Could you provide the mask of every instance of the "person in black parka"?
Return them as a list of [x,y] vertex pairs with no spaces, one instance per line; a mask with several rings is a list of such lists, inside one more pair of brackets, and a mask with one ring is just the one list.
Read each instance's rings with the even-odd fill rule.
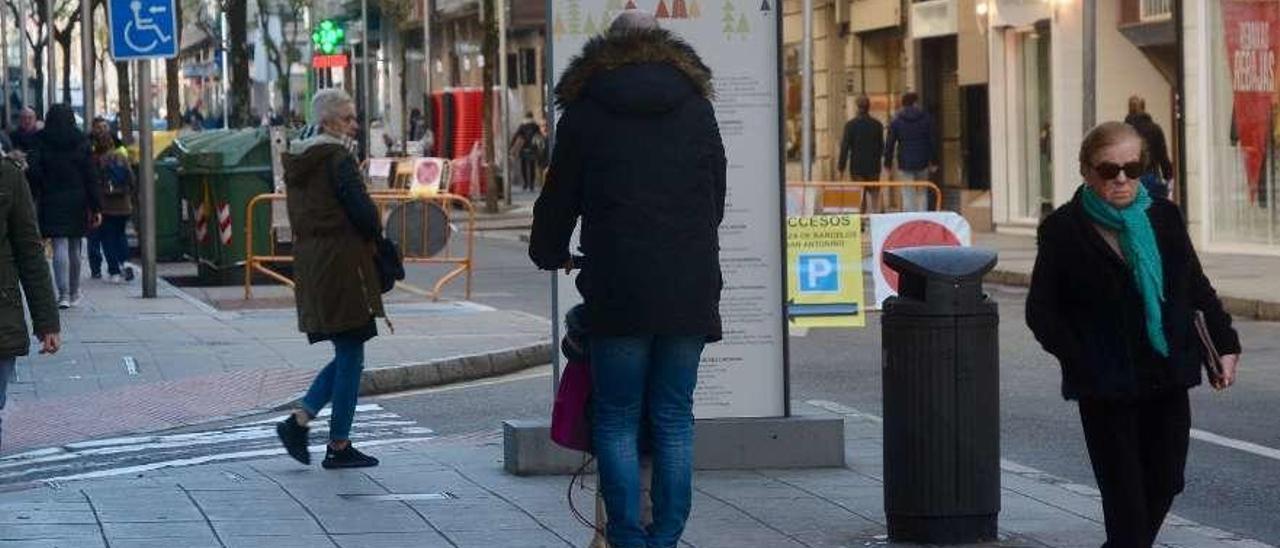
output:
[[[724,214],[727,163],[712,103],[712,73],[689,45],[659,27],[652,15],[631,9],[618,16],[606,34],[592,39],[566,69],[555,91],[560,113],[548,178],[535,207],[529,255],[541,269],[571,268],[570,237],[581,216],[581,248],[587,259],[578,284],[585,300],[589,328],[594,414],[592,436],[608,518],[607,541],[616,548],[677,545],[689,513],[692,484],[692,399],[703,344],[721,339],[719,307],[721,287],[718,229]],[[638,444],[641,419],[645,420],[653,453],[653,525],[641,527]]]
[[80,298],[79,285],[82,241],[89,231],[98,227],[102,220],[102,198],[92,161],[90,144],[85,135],[76,125],[73,111],[66,104],[55,104],[49,110],[44,128],[39,134],[34,156],[30,164],[30,174],[37,203],[38,217],[42,236],[52,240],[54,252],[53,266],[60,307],[64,309],[77,304]]
[[1057,358],[1061,366],[1063,397],[1078,402],[1088,452],[1102,497],[1108,548],[1150,548],[1176,495],[1183,490],[1191,417],[1187,390],[1201,383],[1202,347],[1193,323],[1196,311],[1202,312],[1213,344],[1222,355],[1223,375],[1210,381],[1220,391],[1234,384],[1241,346],[1237,332],[1201,266],[1178,208],[1164,198],[1153,198],[1138,181],[1148,160],[1141,135],[1129,125],[1109,121],[1090,132],[1082,145],[1079,162],[1085,181],[1072,200],[1049,215],[1039,227],[1037,255],[1026,305],[1026,321],[1043,348]]

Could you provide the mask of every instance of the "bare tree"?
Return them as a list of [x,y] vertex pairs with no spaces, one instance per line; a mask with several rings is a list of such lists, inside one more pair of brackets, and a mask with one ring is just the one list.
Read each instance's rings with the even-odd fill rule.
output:
[[267,0],[257,0],[260,28],[269,62],[275,67],[277,75],[277,83],[282,99],[283,115],[288,116],[292,111],[292,93],[291,71],[294,64],[300,60],[301,52],[297,47],[298,35],[304,11],[312,5],[312,0],[281,0],[276,11],[282,20],[283,43],[277,43],[276,37],[269,32],[269,18],[272,13]]
[[484,140],[484,165],[489,167],[483,171],[484,175],[486,210],[491,213],[497,213],[499,209],[497,180],[495,176],[495,151],[493,131],[497,110],[494,100],[493,88],[496,81],[496,72],[499,65],[497,61],[498,33],[495,0],[482,0],[482,10],[484,21],[483,55],[486,61],[483,71],[483,100]]
[[[21,38],[26,40],[32,52],[37,89],[44,89],[44,71],[45,67],[44,58],[45,46],[49,38],[44,21],[44,0],[34,0],[33,5],[29,7],[28,12],[30,16],[30,20],[35,22],[36,33],[34,37],[30,31],[30,25],[23,25],[23,30]],[[14,21],[20,21],[20,14],[16,4],[13,0],[4,0],[6,7],[10,10]],[[22,82],[22,86],[27,86],[30,82]],[[34,105],[23,105],[29,106],[34,109]]]
[[[76,32],[76,28],[80,23],[82,18],[78,0],[63,0],[55,6],[54,39],[63,53],[62,78],[62,103],[71,104],[71,71],[72,41]],[[102,0],[91,0],[91,10],[102,2]],[[65,24],[60,28],[56,25],[59,19],[65,20]],[[92,83],[82,83],[83,86],[88,86]]]
[[[166,86],[166,98],[167,122],[169,130],[175,130],[181,127],[182,117],[180,95],[180,88],[179,60],[176,56],[165,61]],[[181,49],[183,26],[183,2],[175,2],[175,19],[178,23],[176,26],[174,39]]]
[[226,60],[231,68],[229,123],[230,127],[239,128],[250,124],[250,95],[251,87],[249,71],[249,56],[247,48],[247,0],[225,0],[224,4],[228,29],[229,53]]
[[131,137],[133,129],[133,101],[129,62],[115,62],[117,77],[117,92],[119,96],[119,107],[118,120],[121,134],[126,140]]

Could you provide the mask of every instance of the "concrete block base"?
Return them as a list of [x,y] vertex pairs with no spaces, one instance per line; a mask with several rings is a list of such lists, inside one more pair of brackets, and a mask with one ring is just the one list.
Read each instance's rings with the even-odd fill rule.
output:
[[[695,469],[716,470],[774,468],[815,468],[844,466],[844,424],[842,418],[825,416],[795,416],[791,417],[738,419],[709,419],[695,421]],[[579,471],[586,459],[582,453],[565,449],[552,442],[549,436],[549,420],[509,420],[504,422],[504,468],[509,473],[517,475],[566,475]]]

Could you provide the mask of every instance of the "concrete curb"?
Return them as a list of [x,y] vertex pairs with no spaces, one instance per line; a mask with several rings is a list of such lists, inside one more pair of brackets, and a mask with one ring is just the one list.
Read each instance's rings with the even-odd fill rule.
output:
[[520,347],[515,347],[484,353],[443,358],[424,363],[367,369],[362,372],[360,395],[367,396],[442,385],[508,374],[528,368],[551,363],[552,349],[548,342]]
[[[360,396],[370,396],[437,386],[498,376],[550,363],[553,350],[548,342],[518,347],[514,347],[483,353],[447,357],[427,362],[386,367],[367,368],[361,374]],[[303,395],[298,396],[276,406],[273,410],[277,411],[295,408]]]
[[[1280,302],[1275,302],[1226,296],[1220,294],[1219,297],[1226,311],[1236,317],[1261,321],[1280,322]],[[998,270],[990,271],[984,278],[984,283],[1025,287],[1029,287],[1032,276],[1028,273]]]

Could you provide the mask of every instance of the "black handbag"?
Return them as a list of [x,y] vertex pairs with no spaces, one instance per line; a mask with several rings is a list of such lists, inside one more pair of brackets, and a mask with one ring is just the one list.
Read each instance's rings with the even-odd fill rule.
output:
[[387,293],[393,289],[397,281],[405,279],[405,271],[402,257],[397,245],[392,241],[384,237],[379,237],[376,242],[375,264],[377,268],[382,293]]

